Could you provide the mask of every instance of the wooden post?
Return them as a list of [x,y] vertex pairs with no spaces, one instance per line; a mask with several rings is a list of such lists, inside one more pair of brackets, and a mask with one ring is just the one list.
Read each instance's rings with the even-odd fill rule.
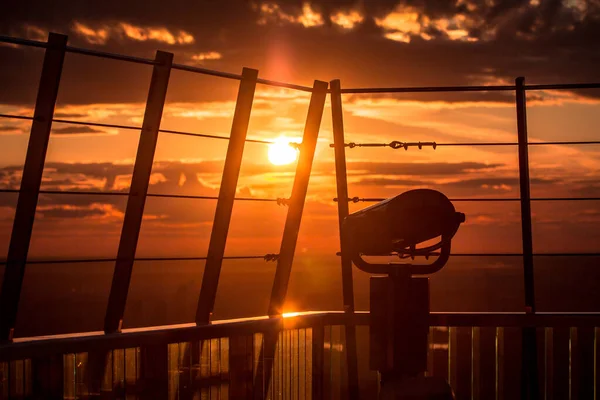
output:
[[55,107],[66,50],[67,36],[50,33],[44,59],[29,141],[8,252],[7,260],[0,292],[0,342],[12,340],[14,332],[23,280],[40,188]]
[[251,112],[258,74],[258,70],[244,68],[242,74],[231,131],[214,219],[198,304],[196,315],[196,324],[209,324],[214,306],[221,269],[239,175]]
[[166,95],[173,58],[174,54],[158,51],[155,59],[156,63],[153,71],[138,148],[126,210],[120,239],[117,257],[104,324],[104,329],[106,333],[119,332],[122,324],[135,256],[152,167]]
[[290,276],[307,190],[324,108],[327,93],[328,83],[320,81],[315,81],[309,107],[297,168],[284,229],[268,311],[268,315],[275,315],[282,314]]

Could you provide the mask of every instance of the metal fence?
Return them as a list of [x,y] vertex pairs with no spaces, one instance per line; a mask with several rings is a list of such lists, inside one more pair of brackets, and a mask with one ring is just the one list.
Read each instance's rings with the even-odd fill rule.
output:
[[[269,307],[265,312],[272,316],[281,315],[286,294],[321,120],[327,94],[331,96],[337,188],[339,223],[349,213],[349,202],[378,201],[382,199],[348,195],[345,148],[384,147],[395,149],[429,146],[515,146],[519,152],[520,198],[457,198],[452,201],[520,202],[523,252],[518,254],[459,254],[483,256],[511,255],[524,258],[525,322],[529,315],[536,317],[533,268],[533,248],[531,226],[531,201],[565,201],[600,200],[596,197],[576,198],[531,198],[530,189],[528,150],[530,146],[600,144],[600,141],[565,141],[529,142],[527,134],[526,92],[540,90],[573,90],[600,88],[600,83],[543,85],[526,85],[524,78],[516,78],[515,85],[400,88],[342,88],[339,79],[328,82],[314,81],[312,88],[258,78],[258,71],[246,68],[238,75],[173,63],[173,54],[159,51],[153,60],[94,51],[67,46],[67,36],[51,33],[47,43],[0,36],[0,42],[46,49],[34,116],[0,114],[0,117],[32,120],[31,131],[20,190],[1,190],[18,193],[18,201],[0,295],[0,340],[6,344],[0,347],[1,358],[16,363],[18,351],[42,351],[32,342],[21,345],[13,342],[15,324],[36,208],[39,194],[84,194],[128,196],[127,204],[117,257],[113,259],[85,259],[76,262],[114,261],[115,267],[104,325],[105,338],[110,342],[116,337],[136,337],[126,348],[133,349],[122,357],[127,365],[128,354],[136,372],[140,362],[147,378],[162,373],[169,358],[163,346],[143,348],[138,342],[144,338],[120,333],[134,260],[139,260],[135,255],[146,198],[152,196],[218,201],[207,255],[185,258],[150,258],[154,260],[207,260],[194,323],[209,329],[223,259],[227,259],[225,246],[234,200],[272,202],[289,206],[280,249],[274,254],[239,256],[234,258],[260,258],[276,261],[277,266]],[[517,142],[485,142],[439,143],[433,142],[347,143],[344,136],[343,117],[343,94],[450,92],[474,92],[511,91],[516,95]],[[247,138],[248,128],[256,84],[263,84],[311,93],[302,143],[298,145],[300,155],[291,196],[287,199],[239,198],[235,196],[245,142],[269,144],[269,141]],[[141,134],[129,192],[43,191],[40,187],[52,122],[136,130]],[[142,126],[105,124],[54,118],[54,110],[66,52],[153,66],[153,70]],[[219,197],[148,194],[148,185],[159,133],[202,137],[229,141]],[[160,124],[171,70],[177,70],[235,80],[240,83],[230,136],[161,129]],[[351,322],[355,316],[351,261],[342,256],[343,299],[345,315],[339,325],[343,326],[346,394],[351,397],[359,393],[359,368],[356,324]],[[545,324],[521,323],[520,356],[521,370],[520,381],[523,396],[539,394],[541,374],[539,361],[540,329],[556,323],[549,321]],[[32,376],[41,377],[61,366],[79,365],[76,351],[70,357],[53,348],[53,356],[40,363],[29,363],[25,357],[14,368],[5,363],[2,371],[38,371]],[[284,339],[258,340],[254,337],[245,344],[259,360],[271,359]],[[590,335],[596,325],[586,323],[589,329],[578,335],[554,334],[553,343],[573,343],[573,336],[588,349],[592,342],[595,353],[595,335]],[[33,387],[24,373],[8,373],[19,382],[9,387]],[[503,327],[500,316],[490,316],[485,325],[469,324],[470,327]],[[600,253],[545,253],[544,256],[596,256]],[[491,339],[487,332],[472,330],[470,337]],[[467,351],[468,347],[459,334],[455,349]],[[556,360],[562,360],[566,350],[562,347],[554,353]],[[36,263],[72,262],[76,260],[37,260]],[[72,381],[66,379],[62,388],[66,397]],[[88,346],[102,347],[102,340],[86,342]],[[54,379],[50,378],[40,384],[51,389]],[[559,375],[564,376],[563,364],[555,363]],[[62,339],[77,346],[80,338]],[[144,334],[151,338],[159,335],[150,329]],[[471,368],[471,388],[475,388],[473,378],[475,369]],[[201,358],[203,346],[193,351]],[[455,384],[466,387],[466,381],[458,380]],[[127,372],[117,372],[127,381]],[[113,376],[115,355],[112,346]],[[589,378],[582,387],[589,389]],[[496,348],[496,363],[500,356]],[[541,353],[547,359],[547,349]],[[587,368],[591,359],[585,358]],[[476,345],[471,343],[471,354]],[[90,350],[84,346],[79,351]],[[596,375],[594,355],[593,370]]]

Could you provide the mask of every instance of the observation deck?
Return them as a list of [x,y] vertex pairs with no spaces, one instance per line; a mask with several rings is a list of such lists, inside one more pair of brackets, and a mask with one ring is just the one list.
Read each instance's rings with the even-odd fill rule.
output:
[[[71,47],[64,35],[50,34],[47,43],[1,36],[0,43],[40,48],[45,52],[34,115],[0,114],[0,118],[31,121],[30,137],[19,189],[0,188],[0,192],[18,195],[7,257],[3,262],[0,296],[0,399],[49,398],[110,398],[227,399],[376,398],[380,389],[376,372],[369,369],[369,328],[369,313],[356,310],[351,261],[340,256],[344,311],[283,312],[319,132],[327,98],[331,100],[337,191],[336,201],[340,223],[349,214],[349,204],[384,200],[347,192],[346,152],[366,147],[382,147],[381,152],[464,146],[501,146],[519,151],[519,198],[450,198],[454,202],[514,202],[521,206],[522,253],[452,253],[457,257],[501,256],[523,259],[524,312],[504,313],[429,313],[427,375],[442,377],[450,383],[457,399],[511,399],[536,397],[550,399],[598,399],[600,313],[538,313],[534,288],[534,257],[599,257],[600,253],[533,253],[531,202],[600,201],[600,197],[531,197],[528,152],[531,146],[598,145],[600,141],[527,141],[526,93],[545,90],[566,91],[600,88],[600,83],[526,85],[524,78],[517,78],[514,85],[438,87],[343,88],[339,79],[328,82],[315,80],[312,88],[259,78],[256,70],[244,68],[240,75],[173,63],[173,53],[158,51],[154,60]],[[425,142],[356,143],[345,140],[343,122],[343,95],[389,93],[494,92],[514,93],[517,123],[516,142]],[[25,337],[15,328],[26,268],[35,264],[65,264],[69,263],[113,263],[114,271],[102,329],[96,332]],[[269,145],[272,141],[247,138],[256,85],[266,85],[309,93],[310,99],[302,142],[297,144],[299,158],[290,198],[239,197],[236,193],[244,146],[249,142]],[[42,176],[52,123],[141,131],[129,192],[58,191],[42,189]],[[119,196],[128,199],[116,258],[89,259],[29,259],[28,254],[39,195],[90,195]],[[58,118],[54,113],[65,55],[69,53],[151,66],[152,74],[142,125],[132,126]],[[125,329],[122,325],[135,261],[201,261],[206,262],[194,320],[186,324]],[[152,197],[192,199],[217,202],[207,255],[192,257],[135,257],[146,198]],[[190,136],[229,141],[218,197],[148,193],[158,134]],[[176,70],[240,82],[230,137],[160,128],[170,72]],[[277,264],[268,309],[254,318],[216,321],[212,318],[223,259],[260,259]],[[288,207],[280,249],[269,254],[227,255],[225,250],[234,202],[269,202]]]

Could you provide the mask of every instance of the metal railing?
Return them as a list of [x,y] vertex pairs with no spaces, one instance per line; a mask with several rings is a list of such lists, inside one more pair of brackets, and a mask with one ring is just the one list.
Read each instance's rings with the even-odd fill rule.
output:
[[[568,198],[558,197],[530,198],[528,146],[559,145],[596,145],[599,141],[566,141],[528,142],[525,93],[534,90],[571,90],[600,88],[600,83],[528,85],[519,77],[514,85],[395,88],[342,88],[339,79],[328,83],[315,81],[313,88],[258,78],[257,70],[245,69],[239,75],[173,63],[173,54],[158,51],[154,60],[78,48],[67,45],[67,36],[51,34],[48,43],[0,36],[0,42],[46,49],[34,116],[0,114],[0,118],[32,120],[31,134],[20,189],[4,189],[0,191],[19,195],[0,299],[0,364],[3,377],[0,395],[21,397],[37,393],[52,393],[69,398],[109,389],[116,397],[125,392],[167,394],[200,384],[200,390],[217,385],[228,394],[256,392],[272,397],[286,397],[286,390],[304,392],[305,397],[327,397],[333,393],[355,398],[361,388],[365,362],[359,362],[361,328],[368,324],[367,315],[355,312],[351,260],[341,258],[344,313],[309,313],[290,318],[279,317],[286,294],[326,94],[331,94],[338,209],[340,223],[348,214],[348,202],[381,201],[377,198],[350,197],[347,185],[345,148],[384,147],[395,149],[428,146],[516,146],[519,152],[520,198],[456,198],[451,201],[487,202],[520,201],[523,253],[454,253],[461,256],[518,256],[524,259],[525,314],[431,314],[431,354],[448,353],[444,362],[431,355],[431,370],[450,379],[460,398],[487,398],[493,392],[496,398],[513,398],[512,394],[557,393],[556,399],[566,392],[591,394],[597,381],[598,315],[536,314],[533,275],[533,256],[596,256],[600,253],[533,254],[530,201],[569,201],[600,200],[596,197]],[[345,142],[342,99],[344,94],[463,92],[512,91],[516,93],[517,142],[476,142],[442,143],[432,142],[352,143]],[[15,339],[14,329],[25,265],[29,263],[96,262],[116,262],[103,333]],[[302,143],[296,145],[301,154],[290,199],[241,198],[234,196],[245,142],[271,144],[269,140],[247,138],[248,124],[257,83],[312,93]],[[129,196],[117,258],[111,259],[51,260],[28,260],[27,255],[38,194],[101,195]],[[129,192],[41,190],[41,179],[52,122],[142,131]],[[65,53],[72,53],[152,66],[153,73],[142,126],[109,124],[53,118]],[[207,260],[194,325],[125,330],[121,327],[133,264],[137,260]],[[172,258],[135,258],[135,253],[146,197],[187,198],[218,201],[207,256]],[[196,196],[147,193],[157,137],[161,133],[229,141],[219,196]],[[171,70],[178,70],[240,81],[240,86],[230,136],[159,128]],[[261,258],[278,263],[267,318],[216,324],[211,319],[222,261],[229,258]],[[275,202],[289,206],[280,252],[266,255],[226,256],[224,252],[233,201]],[[293,382],[294,368],[280,357],[283,374],[278,376],[273,364],[285,341],[284,333],[304,331],[304,355],[311,354],[310,380],[305,371],[303,384]],[[342,351],[339,355],[339,390],[332,387],[331,359],[327,365],[325,351],[333,357],[334,342],[326,340],[325,327],[337,326]],[[477,351],[487,355],[486,361],[472,357]],[[212,371],[212,356],[219,360],[217,370]],[[218,344],[218,356],[213,352],[212,341]],[[523,366],[519,375],[515,373],[516,365]],[[287,348],[300,352],[300,345]],[[523,391],[511,392],[519,384]],[[435,327],[453,327],[445,331]],[[447,339],[438,340],[446,332]]]
[[[26,263],[44,264],[78,262],[116,262],[105,319],[105,332],[117,332],[121,329],[126,300],[134,261],[206,260],[203,284],[198,303],[197,324],[209,323],[215,299],[221,264],[224,259],[258,258],[278,262],[277,274],[282,276],[273,286],[272,313],[285,295],[291,263],[314,152],[307,144],[316,142],[327,90],[327,83],[316,81],[313,88],[258,78],[258,71],[245,68],[240,75],[173,63],[173,54],[158,51],[153,60],[67,46],[67,36],[50,33],[48,42],[43,42],[0,36],[0,42],[45,49],[45,56],[35,109],[33,116],[0,114],[0,118],[11,118],[32,121],[30,140],[19,190],[7,188],[0,191],[4,193],[18,193],[19,197],[0,296],[0,341],[10,341],[14,336],[14,328]],[[242,156],[245,142],[271,145],[272,141],[247,137],[248,126],[256,84],[272,86],[312,93],[302,147],[296,144],[301,156],[291,198],[247,198],[235,196]],[[141,135],[129,192],[41,190],[41,179],[52,123],[83,125],[140,131]],[[39,194],[95,195],[124,196],[128,198],[117,258],[107,259],[51,260],[28,260],[27,254],[32,231],[32,225]],[[152,66],[153,70],[143,123],[139,126],[82,121],[54,118],[54,109],[66,52]],[[147,193],[158,133],[192,136],[229,141],[219,196],[205,196]],[[217,201],[214,223],[207,255],[194,257],[135,257],[146,197],[179,198]],[[171,70],[178,70],[240,81],[240,87],[230,136],[161,129],[160,124]],[[277,254],[225,256],[224,249],[234,201],[272,202],[289,207],[281,250]]]
[[[541,85],[525,85],[525,78],[520,77],[515,79],[515,85],[487,86],[421,87],[413,88],[342,88],[339,80],[332,81],[332,114],[334,133],[334,143],[330,146],[335,149],[336,166],[337,200],[340,225],[344,217],[348,215],[348,205],[350,201],[380,201],[384,199],[353,197],[348,194],[345,148],[354,149],[366,147],[378,147],[407,150],[411,147],[431,146],[434,150],[439,146],[516,146],[518,150],[519,164],[518,164],[520,196],[515,199],[482,199],[476,198],[456,199],[452,201],[519,201],[521,212],[522,253],[516,255],[523,258],[524,309],[527,314],[535,314],[536,310],[535,294],[531,202],[536,201],[600,200],[596,197],[576,198],[531,198],[529,170],[529,146],[558,145],[581,145],[600,144],[600,141],[529,142],[527,133],[526,98],[527,91],[544,90],[600,89],[600,83]],[[397,140],[390,143],[347,143],[344,136],[342,94],[434,93],[455,92],[491,92],[493,91],[511,91],[515,93],[517,142],[469,142],[447,143],[427,142],[405,142]],[[538,356],[538,340],[535,327],[524,327],[521,331],[521,362],[520,397],[538,399],[540,395]],[[353,286],[351,261],[342,257],[342,277],[345,309],[352,309],[354,301],[350,299]],[[598,256],[600,253],[562,253],[561,256]],[[499,254],[466,253],[462,256],[498,256]],[[349,351],[348,364],[356,364],[356,357]],[[548,257],[554,254],[543,254]]]
[[[124,329],[119,335],[97,332],[18,340],[0,353],[0,396],[22,398],[51,393],[64,398],[94,397],[189,398],[215,395],[220,398],[348,398],[351,385],[348,381],[347,353],[351,350],[345,333],[348,326],[355,327],[357,334],[359,369],[358,393],[363,398],[374,398],[378,393],[377,374],[368,370],[369,314],[363,313],[322,312],[213,322],[205,326],[188,324],[141,329]],[[542,398],[595,398],[598,373],[595,367],[598,357],[600,314],[450,313],[431,313],[430,320],[428,375],[441,377],[450,381],[458,399],[519,399],[522,329],[535,328],[538,350],[539,382]],[[275,343],[272,354],[262,351],[270,341]]]

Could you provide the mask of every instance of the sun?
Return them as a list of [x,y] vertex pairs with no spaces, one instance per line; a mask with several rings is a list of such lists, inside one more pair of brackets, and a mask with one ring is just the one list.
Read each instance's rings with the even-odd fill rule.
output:
[[283,138],[277,138],[274,143],[269,145],[268,152],[268,158],[270,162],[274,165],[284,165],[292,163],[297,159],[297,150],[289,145],[290,140]]

